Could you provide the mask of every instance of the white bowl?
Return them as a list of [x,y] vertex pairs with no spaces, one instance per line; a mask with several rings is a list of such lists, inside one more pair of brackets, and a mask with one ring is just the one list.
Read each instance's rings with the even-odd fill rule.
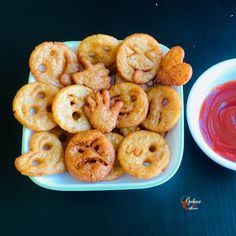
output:
[[195,83],[192,88],[189,95],[187,103],[187,121],[192,135],[194,139],[198,145],[207,156],[217,163],[229,169],[236,170],[236,162],[231,161],[221,156],[209,147],[204,138],[200,130],[199,121],[199,117],[202,104],[204,100],[213,88],[223,83],[231,81],[236,80],[236,59],[230,59],[232,60],[227,60],[217,64],[212,67],[202,74]]
[[[53,190],[68,191],[85,191],[112,190],[135,189],[139,189],[152,187],[157,186],[164,183],[174,176],[178,169],[182,160],[183,151],[184,145],[184,115],[183,94],[183,90],[182,86],[174,88],[180,96],[181,100],[182,107],[181,112],[181,116],[175,127],[168,132],[166,139],[168,143],[171,153],[171,160],[167,169],[158,176],[148,180],[138,179],[126,174],[119,179],[112,181],[106,181],[95,183],[87,183],[81,182],[73,178],[67,173],[58,174],[54,175],[37,177],[31,177],[31,180],[40,186],[49,189]],[[22,153],[26,153],[29,149],[29,142],[32,132],[30,129],[23,127],[22,144]],[[80,42],[78,41],[69,41],[64,43],[74,50],[76,50]],[[161,46],[163,53],[165,53],[169,50],[166,46],[162,45]],[[29,83],[35,81],[35,80],[30,72]]]

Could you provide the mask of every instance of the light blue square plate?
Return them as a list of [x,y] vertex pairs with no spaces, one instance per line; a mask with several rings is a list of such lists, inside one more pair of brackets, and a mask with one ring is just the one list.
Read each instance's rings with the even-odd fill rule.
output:
[[[135,178],[127,174],[123,175],[120,179],[112,181],[107,181],[95,183],[87,183],[81,182],[73,178],[67,173],[38,177],[29,177],[33,182],[42,187],[47,189],[63,191],[90,191],[113,190],[118,190],[139,189],[148,188],[160,185],[164,183],[174,176],[180,165],[182,159],[184,144],[184,118],[183,89],[181,85],[180,87],[175,88],[181,98],[182,108],[181,116],[178,122],[173,129],[168,132],[166,139],[169,145],[171,153],[171,160],[169,165],[167,169],[162,173],[158,176],[148,180],[144,180]],[[30,129],[23,127],[22,144],[22,153],[26,153],[29,149],[29,140],[32,133]],[[70,41],[64,43],[74,50],[76,50],[80,42],[81,41]],[[165,53],[169,50],[166,46],[162,45],[161,46],[163,53]],[[28,83],[33,82],[34,80],[33,76],[30,73]]]

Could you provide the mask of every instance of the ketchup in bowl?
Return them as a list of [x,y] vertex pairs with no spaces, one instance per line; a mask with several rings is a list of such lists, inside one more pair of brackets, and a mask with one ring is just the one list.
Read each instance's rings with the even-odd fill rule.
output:
[[223,84],[214,88],[206,98],[203,103],[201,108],[199,121],[200,125],[200,129],[203,136],[205,140],[212,149],[221,156],[229,160],[236,162],[236,81],[232,81]]

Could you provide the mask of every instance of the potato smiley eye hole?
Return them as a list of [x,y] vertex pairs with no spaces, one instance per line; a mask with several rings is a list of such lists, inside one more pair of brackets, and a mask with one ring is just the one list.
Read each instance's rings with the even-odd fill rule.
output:
[[47,68],[45,64],[41,64],[38,66],[38,70],[42,73],[46,72],[46,71]]
[[80,149],[77,151],[80,153],[84,153],[84,150]]
[[75,112],[72,113],[72,116],[74,120],[79,120],[80,116],[81,117],[80,113],[75,111]]
[[167,106],[169,103],[169,99],[165,98],[161,100],[163,101],[161,102],[163,106]]
[[37,108],[35,107],[31,107],[29,111],[31,113],[29,114],[33,114],[32,115],[37,113]]
[[35,167],[39,165],[40,165],[40,161],[38,160],[33,160],[31,164],[33,165],[31,166],[35,166]]
[[143,166],[147,167],[151,165],[152,164],[148,161],[144,161],[143,164]]
[[75,102],[71,101],[70,104],[71,106],[75,105]]
[[156,150],[156,146],[152,145],[149,147],[149,151],[151,152],[155,152]]
[[99,149],[99,145],[96,145],[94,148],[95,151],[98,151]]
[[55,50],[51,50],[50,55],[53,56],[55,55],[56,51]]
[[47,144],[43,145],[43,150],[46,151],[50,150],[52,147],[52,145],[50,144]]

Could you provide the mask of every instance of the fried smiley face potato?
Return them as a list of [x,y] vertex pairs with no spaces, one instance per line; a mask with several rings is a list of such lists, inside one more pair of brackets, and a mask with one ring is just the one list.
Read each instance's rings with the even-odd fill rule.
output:
[[53,116],[58,125],[63,129],[69,132],[70,133],[75,133],[82,130],[87,130],[91,128],[90,122],[89,121],[85,115],[83,111],[83,107],[85,103],[85,100],[88,95],[92,95],[92,90],[84,86],[76,85],[70,85],[60,90],[58,94],[56,96],[53,102],[52,109],[53,112]]
[[87,97],[86,100],[88,104],[84,106],[84,111],[89,120],[94,128],[95,128],[103,133],[107,133],[112,131],[116,126],[118,118],[119,113],[123,105],[123,101],[116,101],[111,106],[110,96],[108,90],[103,90],[101,93],[95,89],[94,94],[95,99],[94,99],[90,96]]
[[145,120],[142,124],[143,127],[150,130],[157,132],[165,132],[171,129],[177,122],[180,116],[181,110],[181,103],[180,98],[177,92],[172,88],[168,86],[158,86],[149,91],[148,95],[149,105],[149,109],[148,114]]
[[119,114],[117,126],[118,128],[129,127],[135,126],[140,124],[146,117],[148,109],[148,99],[146,94],[143,89],[139,86],[134,84],[125,82],[126,83],[122,83],[113,85],[109,91],[112,99],[116,99],[123,102],[123,106]]
[[53,128],[57,125],[53,118],[51,110],[52,101],[59,90],[58,88],[52,85],[39,82],[34,82],[25,85],[18,91],[13,101],[13,110],[15,118],[24,126],[35,131],[45,131],[49,130]]
[[79,46],[77,52],[79,58],[82,55],[84,57],[93,64],[102,63],[107,67],[111,67],[115,64],[116,56],[117,49],[119,45],[119,41],[115,38],[111,36],[102,34],[96,34],[98,35],[93,35],[86,38],[81,42]]
[[115,151],[113,146],[111,142],[100,132],[96,130],[89,130],[87,131],[81,131],[76,134],[70,141],[66,149],[65,156],[65,160],[67,168],[70,174],[74,177],[82,181],[87,182],[94,182],[101,181],[108,175],[112,168],[114,163],[115,157]]
[[60,42],[44,42],[36,47],[31,54],[29,62],[30,69],[35,79],[42,82],[46,83],[51,84],[60,88],[71,84],[72,82],[71,78],[71,74],[78,71],[78,60],[75,52],[71,48]]
[[30,151],[18,157],[15,161],[15,165],[17,169],[22,175],[33,176],[41,176],[53,174],[61,173],[65,171],[64,158],[64,151],[61,143],[58,138],[54,135],[48,132],[39,132],[33,134],[30,140]]
[[127,136],[121,143],[118,152],[118,158],[123,169],[129,174],[135,177],[144,179],[148,179],[157,176],[168,166],[170,159],[170,152],[167,143],[163,137],[156,133],[148,131],[137,131]]
[[[162,52],[159,44],[154,38],[149,35],[145,34],[134,34],[127,37],[121,44],[118,49],[116,58],[117,64],[117,68],[122,77],[127,81],[136,83],[140,84],[145,83],[153,79],[158,71],[160,62],[162,57]],[[135,78],[134,73],[138,70],[143,72],[143,77],[139,78]]]
[[109,176],[105,177],[104,181],[109,181],[117,179],[121,177],[124,173],[124,171],[120,164],[120,163],[117,156],[118,149],[121,142],[124,138],[124,137],[116,133],[109,133],[105,135],[112,144],[113,144],[115,151],[116,155],[114,164],[112,169],[108,175]]
[[170,49],[162,59],[160,67],[160,70],[158,71],[156,79],[157,83],[165,85],[174,86],[178,86],[186,84],[191,78],[192,74],[192,69],[191,65],[183,62],[184,57],[185,53],[183,48],[179,46],[175,46]]
[[80,57],[80,60],[83,65],[84,65],[85,69],[85,70],[75,73],[72,76],[72,78],[75,83],[76,84],[80,85],[84,85],[92,89],[100,90],[109,88],[111,84],[110,85],[111,78],[107,75],[109,74],[109,70],[105,68],[104,64],[100,63],[98,63],[94,65],[84,57]]

